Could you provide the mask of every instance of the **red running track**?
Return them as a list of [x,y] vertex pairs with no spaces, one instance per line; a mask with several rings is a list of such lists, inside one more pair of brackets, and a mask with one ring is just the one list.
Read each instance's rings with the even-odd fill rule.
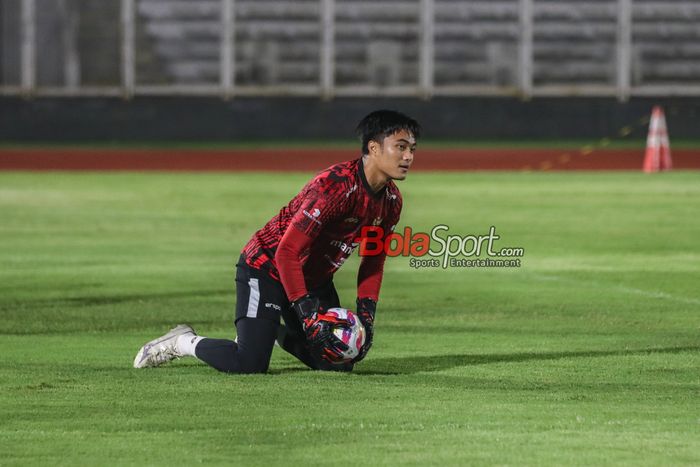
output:
[[[358,151],[343,149],[324,150],[320,149],[225,150],[109,149],[82,149],[0,149],[0,170],[59,171],[154,171],[318,171],[337,162],[358,157]],[[594,151],[554,149],[475,149],[418,149],[412,170],[423,171],[437,170],[458,171],[491,170],[641,170],[644,151],[635,149],[599,149]],[[687,150],[672,150],[673,166],[678,169],[700,169],[700,149]]]

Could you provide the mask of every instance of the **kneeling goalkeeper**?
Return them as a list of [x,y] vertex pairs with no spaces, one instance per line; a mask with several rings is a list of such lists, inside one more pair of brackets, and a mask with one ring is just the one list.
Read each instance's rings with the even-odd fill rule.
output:
[[333,281],[333,275],[354,250],[363,226],[381,226],[385,235],[391,232],[398,222],[403,200],[393,180],[405,179],[413,160],[420,128],[416,121],[398,112],[381,110],[368,115],[358,123],[357,131],[362,140],[362,157],[337,164],[318,174],[261,229],[254,234],[242,251],[236,270],[237,296],[235,324],[238,332],[235,341],[198,336],[189,325],[180,325],[163,336],[144,345],[134,359],[134,368],[153,367],[183,356],[194,356],[220,371],[235,373],[262,373],[267,371],[275,342],[312,369],[350,371],[355,363],[363,359],[372,345],[374,319],[383,273],[385,254],[363,257],[358,271],[356,313],[367,331],[367,338],[359,356],[346,365],[332,364],[347,347],[332,334],[332,324],[319,318],[327,309],[341,306]]

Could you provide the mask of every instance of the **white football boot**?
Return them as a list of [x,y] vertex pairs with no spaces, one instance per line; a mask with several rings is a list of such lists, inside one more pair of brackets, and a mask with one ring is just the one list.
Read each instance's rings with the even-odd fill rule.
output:
[[181,335],[188,334],[197,335],[192,327],[185,324],[180,324],[164,335],[145,344],[139,351],[136,356],[133,364],[134,368],[155,367],[171,361],[174,359],[184,356],[177,347],[177,340]]

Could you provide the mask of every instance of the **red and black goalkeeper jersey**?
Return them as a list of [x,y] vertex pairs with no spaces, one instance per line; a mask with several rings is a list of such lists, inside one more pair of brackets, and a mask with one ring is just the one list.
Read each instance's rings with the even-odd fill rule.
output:
[[[307,292],[302,288],[312,289],[326,283],[358,246],[356,240],[360,235],[362,226],[382,226],[386,236],[392,231],[398,222],[402,206],[402,198],[396,185],[390,180],[378,193],[373,193],[365,177],[362,158],[334,165],[318,174],[274,217],[261,229],[256,232],[243,250],[246,263],[251,267],[265,271],[274,279],[282,282],[291,301]],[[358,296],[365,295],[377,300],[384,260],[384,255],[364,258],[358,276]],[[289,279],[290,274],[280,274],[278,248],[283,237],[286,243],[293,242],[302,248],[298,250],[304,285]]]

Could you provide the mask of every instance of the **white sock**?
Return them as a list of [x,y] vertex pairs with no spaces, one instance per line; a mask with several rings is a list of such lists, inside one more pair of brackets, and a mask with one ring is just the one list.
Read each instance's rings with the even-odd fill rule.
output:
[[195,350],[197,344],[205,337],[192,334],[189,333],[181,335],[177,338],[176,344],[180,353],[185,356],[191,356],[196,357]]

